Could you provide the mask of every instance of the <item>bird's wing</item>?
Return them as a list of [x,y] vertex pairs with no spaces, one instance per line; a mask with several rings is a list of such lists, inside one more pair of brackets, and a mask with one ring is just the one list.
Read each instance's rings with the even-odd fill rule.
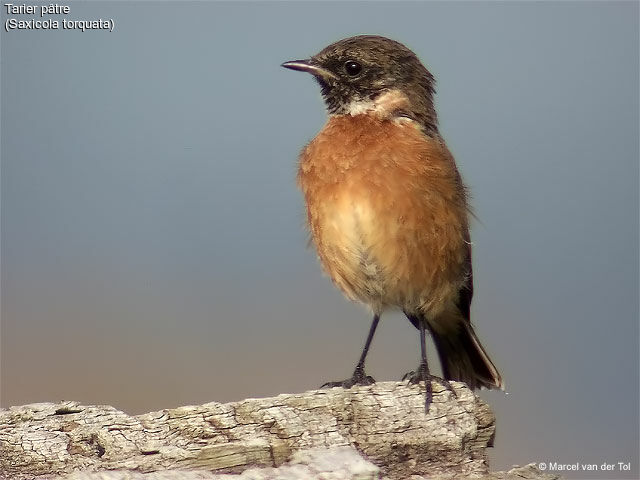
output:
[[460,290],[457,306],[463,316],[467,322],[470,322],[470,307],[473,295],[473,283],[472,260],[472,247],[469,241],[467,244],[467,255],[465,261],[465,263],[467,274],[466,280],[463,286]]

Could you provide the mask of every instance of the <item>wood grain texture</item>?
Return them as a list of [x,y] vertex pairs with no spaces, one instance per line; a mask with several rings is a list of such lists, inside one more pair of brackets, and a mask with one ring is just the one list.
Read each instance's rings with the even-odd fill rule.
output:
[[[310,391],[300,394],[283,394],[273,398],[251,399],[225,404],[214,403],[170,409],[132,416],[109,406],[84,406],[74,402],[32,404],[0,411],[0,478],[21,480],[69,475],[76,480],[152,479],[269,478],[400,479],[423,475],[438,479],[480,477],[489,474],[486,459],[486,448],[491,445],[495,429],[495,419],[490,409],[463,384],[453,383],[457,398],[434,382],[434,401],[428,415],[424,415],[424,387],[396,382],[382,382],[371,386]],[[556,477],[507,477],[494,478],[552,478]],[[236,473],[243,476],[214,476]]]

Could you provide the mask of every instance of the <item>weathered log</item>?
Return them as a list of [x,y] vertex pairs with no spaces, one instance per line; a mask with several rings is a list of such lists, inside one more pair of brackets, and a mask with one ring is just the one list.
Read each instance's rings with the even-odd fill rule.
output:
[[302,394],[284,394],[273,398],[251,399],[226,404],[210,403],[198,406],[189,406],[132,416],[109,406],[83,406],[75,402],[32,404],[0,411],[0,478],[21,480],[69,475],[75,480],[174,479],[300,479],[304,478],[361,479],[375,478],[402,479],[424,475],[430,478],[549,479],[558,477],[544,475],[532,466],[525,467],[516,474],[506,472],[489,474],[485,448],[491,446],[495,430],[495,419],[490,409],[463,384],[452,382],[455,395],[434,382],[434,398],[428,415],[424,411],[424,386],[382,381],[372,386],[309,391]]

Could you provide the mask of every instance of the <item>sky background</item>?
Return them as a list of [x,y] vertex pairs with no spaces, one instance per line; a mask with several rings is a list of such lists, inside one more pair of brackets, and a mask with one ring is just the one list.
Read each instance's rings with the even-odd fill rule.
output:
[[[308,57],[337,39],[363,33],[388,35],[413,49],[437,78],[437,104],[443,133],[469,187],[478,221],[473,224],[475,297],[471,315],[479,336],[503,375],[508,392],[482,392],[497,415],[497,438],[491,457],[494,470],[531,462],[631,463],[631,471],[597,472],[593,478],[638,478],[638,210],[639,10],[637,2],[523,2],[293,3],[151,2],[72,2],[68,19],[114,18],[115,31],[3,31],[1,35],[1,406],[67,399],[115,406],[130,413],[215,401],[223,402],[306,390],[351,374],[369,327],[368,311],[345,300],[321,271],[313,251],[307,248],[302,199],[295,186],[296,155],[324,124],[325,114],[318,87],[310,76],[280,68],[282,61]],[[368,372],[379,380],[395,380],[418,364],[419,335],[399,313],[385,314],[368,358]]]

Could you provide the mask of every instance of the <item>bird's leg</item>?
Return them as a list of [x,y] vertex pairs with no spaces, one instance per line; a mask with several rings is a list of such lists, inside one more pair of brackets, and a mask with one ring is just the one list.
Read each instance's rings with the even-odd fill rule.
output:
[[416,384],[421,381],[425,381],[425,413],[428,413],[429,408],[432,401],[432,393],[431,376],[428,365],[426,353],[426,332],[424,319],[420,319],[418,323],[420,334],[421,360],[420,364],[415,372],[409,376],[409,383]]
[[426,318],[408,314],[406,314],[411,323],[419,329],[420,333],[421,361],[416,371],[409,372],[403,376],[403,380],[409,380],[410,383],[417,384],[423,380],[425,383],[425,413],[428,413],[433,396],[432,381],[435,381],[441,384],[455,396],[457,396],[448,381],[441,379],[430,374],[426,352]]
[[355,385],[370,385],[376,382],[371,376],[365,375],[364,366],[366,357],[380,319],[380,315],[375,313],[362,353],[351,378],[341,381],[328,382],[322,385],[321,388],[341,387],[350,388]]

